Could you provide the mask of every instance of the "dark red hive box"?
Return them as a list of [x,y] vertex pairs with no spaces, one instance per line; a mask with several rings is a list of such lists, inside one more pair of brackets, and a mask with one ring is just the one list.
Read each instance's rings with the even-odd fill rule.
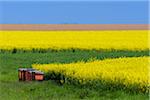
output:
[[34,76],[35,78],[34,73],[33,71],[26,71],[25,75],[25,79],[26,81],[30,81],[35,80]]
[[30,69],[26,68],[20,68],[19,67],[18,72],[19,81],[25,81],[26,79],[26,72]]
[[[20,68],[19,67],[18,72],[19,81],[22,80],[26,80],[24,79],[25,77],[25,71],[24,73],[25,69],[24,71],[22,67],[22,69]],[[24,77],[24,78],[23,79],[23,77]]]

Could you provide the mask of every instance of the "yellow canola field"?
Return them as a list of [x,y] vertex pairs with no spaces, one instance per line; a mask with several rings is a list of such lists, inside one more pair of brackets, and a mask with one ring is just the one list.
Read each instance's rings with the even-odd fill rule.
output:
[[149,49],[148,44],[148,30],[120,30],[122,31],[117,30],[115,31],[0,31],[0,49],[9,50],[11,50],[15,48],[17,49],[32,50],[33,48],[36,49],[58,49],[56,50],[64,49],[68,49],[72,48],[77,49],[87,49],[89,50],[94,49],[98,50],[102,49],[106,49],[111,50],[109,49],[124,50],[144,50]]
[[124,58],[110,59],[93,61],[85,63],[85,62],[72,63],[68,64],[42,64],[44,65],[36,64],[32,65],[33,68],[43,71],[46,73],[48,73],[49,77],[57,79],[60,79],[60,82],[71,83],[71,81],[75,82],[79,84],[86,84],[94,86],[100,86],[105,87],[116,89],[114,88],[119,88],[136,92],[140,92],[147,93],[150,88],[150,79],[148,75],[149,68],[150,66],[148,61],[150,61],[150,57],[133,57],[129,58]]

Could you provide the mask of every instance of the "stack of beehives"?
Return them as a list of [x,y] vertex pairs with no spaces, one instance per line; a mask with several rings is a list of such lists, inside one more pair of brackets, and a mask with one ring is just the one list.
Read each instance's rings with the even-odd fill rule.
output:
[[40,71],[30,68],[20,68],[19,67],[18,72],[19,81],[31,81],[35,80],[40,81],[44,80],[44,73]]

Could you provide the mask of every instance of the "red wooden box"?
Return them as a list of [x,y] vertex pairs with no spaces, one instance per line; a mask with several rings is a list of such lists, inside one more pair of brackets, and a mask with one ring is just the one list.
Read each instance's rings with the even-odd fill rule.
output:
[[35,75],[35,80],[40,81],[44,80],[44,73],[40,71],[34,71]]
[[26,75],[27,71],[32,70],[31,68],[19,68],[18,71],[18,76],[20,81],[25,81],[26,79]]
[[26,81],[30,81],[35,80],[34,72],[32,71],[26,71],[25,75],[25,79]]

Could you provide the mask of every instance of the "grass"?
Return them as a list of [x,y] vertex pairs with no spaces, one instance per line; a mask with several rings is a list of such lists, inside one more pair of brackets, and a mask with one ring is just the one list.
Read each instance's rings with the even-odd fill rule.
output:
[[50,52],[44,53],[40,53],[36,52],[32,53],[33,52],[29,52],[21,53],[23,52],[14,53],[10,53],[8,52],[4,53],[0,53],[0,99],[3,100],[23,100],[30,99],[47,100],[61,100],[86,99],[95,100],[99,99],[104,100],[114,99],[125,100],[149,100],[148,95],[144,94],[137,94],[127,93],[123,91],[111,91],[99,89],[91,89],[83,87],[79,87],[71,85],[60,85],[53,81],[47,80],[49,81],[37,82],[18,82],[18,73],[17,69],[20,67],[31,67],[31,64],[36,63],[44,64],[47,63],[67,63],[80,61],[82,60],[86,62],[92,59],[102,59],[109,58],[126,57],[124,56],[130,57],[145,56],[149,56],[149,51],[115,51],[111,52],[107,51],[86,51],[82,50],[82,51],[78,50],[74,51],[69,50],[69,51]]

